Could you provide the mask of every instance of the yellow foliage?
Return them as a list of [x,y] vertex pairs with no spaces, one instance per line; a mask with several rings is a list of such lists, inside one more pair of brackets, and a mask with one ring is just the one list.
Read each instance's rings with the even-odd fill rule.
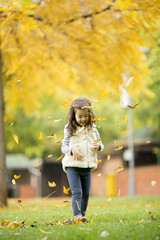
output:
[[119,86],[125,84],[122,78],[122,74],[129,72],[129,78],[133,77],[133,83],[135,87],[128,86],[128,90],[133,93],[137,91],[143,91],[150,95],[152,94],[143,87],[147,82],[149,71],[146,65],[144,52],[140,50],[140,47],[150,47],[151,44],[155,44],[154,35],[156,28],[156,22],[160,13],[160,1],[118,0],[114,2],[104,0],[100,1],[95,0],[75,1],[69,1],[50,0],[37,4],[22,5],[20,1],[8,1],[2,2],[0,8],[1,14],[0,18],[1,22],[1,45],[5,88],[5,101],[8,106],[15,108],[19,105],[23,104],[26,113],[40,107],[39,103],[39,99],[46,93],[61,97],[63,92],[67,93],[71,96],[84,94],[90,97],[105,96],[112,92],[119,93]]

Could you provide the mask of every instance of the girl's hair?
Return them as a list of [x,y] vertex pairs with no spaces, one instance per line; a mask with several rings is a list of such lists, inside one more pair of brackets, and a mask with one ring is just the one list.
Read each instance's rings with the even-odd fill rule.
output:
[[95,118],[95,116],[91,109],[91,104],[89,100],[90,99],[84,98],[78,98],[74,100],[71,105],[69,112],[67,116],[66,123],[67,121],[67,129],[69,133],[69,137],[73,136],[73,134],[74,134],[76,130],[78,125],[75,118],[75,114],[77,109],[87,109],[89,114],[89,120],[87,124],[89,128],[93,128],[92,127],[94,123],[94,121],[91,121],[91,118]]

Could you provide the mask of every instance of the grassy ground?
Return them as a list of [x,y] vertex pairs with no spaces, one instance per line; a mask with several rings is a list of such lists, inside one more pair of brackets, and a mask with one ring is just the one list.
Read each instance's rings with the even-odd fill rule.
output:
[[91,197],[89,203],[87,214],[88,223],[84,224],[72,224],[66,225],[64,221],[65,220],[74,218],[72,215],[71,202],[64,202],[65,200],[70,201],[70,198],[53,198],[42,200],[23,200],[20,204],[23,208],[18,207],[16,204],[17,200],[13,199],[8,201],[9,205],[8,209],[0,209],[0,217],[2,222],[0,229],[0,239],[4,239],[9,240],[9,239],[32,240],[61,240],[65,239],[72,240],[90,240],[94,239],[96,240],[100,239],[115,240],[160,240],[160,205],[152,207],[156,203],[160,202],[160,196],[152,196],[148,197],[132,197],[107,199],[106,197],[98,198]]

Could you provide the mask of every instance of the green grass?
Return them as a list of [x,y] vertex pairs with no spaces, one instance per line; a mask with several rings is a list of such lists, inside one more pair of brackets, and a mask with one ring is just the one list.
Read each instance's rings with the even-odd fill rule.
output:
[[[110,202],[106,197],[101,198],[99,197],[92,197],[90,198],[88,210],[86,215],[88,220],[87,224],[61,225],[56,225],[56,221],[62,221],[73,218],[71,206],[71,203],[64,203],[63,200],[70,200],[70,198],[53,198],[42,200],[23,200],[21,204],[24,209],[20,209],[16,204],[16,199],[9,200],[9,205],[7,209],[0,209],[0,218],[6,220],[12,223],[16,221],[20,223],[26,220],[25,224],[13,229],[6,227],[0,230],[0,239],[4,239],[9,240],[9,239],[32,240],[61,240],[65,239],[72,240],[96,240],[100,239],[115,240],[160,240],[160,204],[152,208],[153,204],[160,202],[160,196],[140,197],[113,198]],[[106,236],[100,237],[101,233],[105,231]],[[156,220],[151,219],[153,214],[156,218]]]

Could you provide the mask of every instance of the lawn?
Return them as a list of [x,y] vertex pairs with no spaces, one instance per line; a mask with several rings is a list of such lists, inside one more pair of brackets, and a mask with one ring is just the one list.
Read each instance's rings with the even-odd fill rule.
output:
[[71,224],[71,221],[65,222],[68,219],[73,219],[70,198],[55,198],[24,200],[20,203],[17,199],[9,199],[8,202],[9,205],[7,209],[0,209],[1,226],[0,227],[0,239],[4,239],[9,240],[9,239],[32,240],[61,240],[65,239],[72,240],[98,240],[96,239],[119,240],[160,240],[160,204],[155,204],[160,202],[160,196],[155,196],[141,197],[138,196],[134,197],[121,197],[117,198],[97,197],[91,197],[89,203],[87,214],[88,223],[84,224]]

